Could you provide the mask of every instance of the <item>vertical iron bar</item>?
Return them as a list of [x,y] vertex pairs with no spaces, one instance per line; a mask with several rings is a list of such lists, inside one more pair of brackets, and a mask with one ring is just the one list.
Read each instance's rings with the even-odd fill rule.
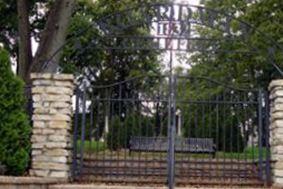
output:
[[[212,111],[211,106],[212,105],[211,103],[212,101],[211,96],[210,94],[207,98],[206,109],[205,107],[206,111],[206,120],[205,129],[207,129],[207,132],[205,138],[212,138],[211,133],[212,128],[211,119],[211,115]],[[209,153],[208,155],[209,155],[207,159],[206,158],[206,163],[208,166],[207,165],[208,172],[209,173],[205,175],[205,177],[209,177],[210,180],[212,176],[211,174],[212,170],[211,172],[212,157]],[[208,82],[207,84],[207,88],[210,90],[212,87],[212,82]],[[206,144],[207,146],[208,144],[208,140]]]
[[[199,138],[206,138],[205,133],[205,107],[206,103],[202,103],[200,104],[201,108],[201,112],[200,127],[201,127],[200,129],[200,133]],[[200,178],[205,178],[204,173],[204,171],[203,171],[206,166],[206,164],[204,164],[204,163],[206,156],[203,152],[203,155],[201,152],[200,157],[200,162],[199,160],[200,168]]]
[[[212,133],[212,130],[214,126],[213,127],[212,118],[213,108],[211,103],[208,103],[208,108],[207,106],[208,112],[208,116],[207,114],[208,119],[207,124],[208,134],[208,138],[212,138],[213,142],[214,141]],[[209,166],[208,171],[209,169],[209,173],[208,175],[211,180],[212,175],[211,172],[212,174],[212,169],[213,157],[211,156],[209,156]],[[212,102],[212,100],[211,95],[208,100],[210,101],[208,102]],[[209,87],[210,90],[212,87],[210,82]]]
[[[124,173],[125,178],[124,176],[125,180],[126,179],[126,175],[129,173],[127,167],[127,162],[128,164],[127,157],[127,150],[126,150],[128,147],[128,132],[129,134],[128,129],[129,129],[128,127],[128,123],[127,123],[122,125],[126,128],[125,129],[124,131],[123,129],[124,135],[125,136],[127,137],[124,137],[124,148],[123,146],[124,151],[124,155],[123,162],[124,160],[123,168],[120,168],[127,171],[123,171]],[[129,119],[132,115],[130,115],[130,111],[128,110],[130,101],[127,101],[125,100],[125,105],[124,104],[125,108],[124,113],[125,117],[124,118],[125,120]],[[127,91],[126,90],[125,88],[125,98],[126,99],[131,98]]]
[[[138,131],[139,129],[138,134],[139,138],[143,137],[142,136],[142,124],[141,119],[142,119],[141,115],[142,116],[140,112],[141,110],[141,104],[138,104],[138,115],[137,117],[138,121],[137,119],[138,127]],[[141,164],[142,158],[141,160],[142,156],[142,151],[137,152],[138,154],[138,174],[139,178],[143,178],[141,176],[141,168],[142,170]],[[139,141],[138,143],[139,149],[142,146],[141,141]],[[138,101],[139,99],[142,104],[143,102],[142,97],[138,97]]]
[[[191,106],[192,108],[192,104],[190,103],[188,103],[187,106],[188,106],[187,111],[187,124],[190,124],[186,127],[188,128],[187,133],[188,134],[187,139],[185,142],[185,143],[188,147],[189,152],[191,149],[191,146],[189,142],[189,138],[191,137],[191,132],[193,123],[192,118],[193,120],[193,112]],[[188,153],[187,157],[189,158],[187,160],[185,159],[187,162],[187,171],[186,169],[187,178],[189,177],[191,164],[191,157],[190,153]],[[183,113],[182,111],[182,113],[184,117],[184,121],[183,122],[185,128],[185,111]],[[185,108],[184,106],[184,111],[185,109]]]
[[[249,139],[249,126],[248,115],[247,117],[249,105],[247,102],[248,101],[247,98],[248,93],[247,92],[244,96],[243,111],[242,111],[244,115],[243,117],[244,119],[243,129],[244,143],[244,164],[245,162],[244,167],[246,171],[248,167],[247,162],[248,164],[248,156],[247,158],[248,149],[249,143],[248,145]],[[249,172],[245,171],[244,174],[245,178],[243,179],[247,180],[248,178]]]
[[[136,116],[137,112],[136,114],[135,100],[132,100],[134,99],[139,100],[135,98],[137,97],[136,96],[135,93],[133,98],[130,102],[130,104],[133,106],[130,106],[134,109],[132,109],[133,115],[131,118],[132,123],[133,121],[133,126],[135,126],[131,128],[131,133],[130,138],[137,135],[136,130],[135,132],[136,125],[138,125],[136,120],[137,114]],[[130,159],[129,161],[131,162],[130,166],[133,167],[134,167],[134,155],[131,154],[132,153],[130,150],[129,154],[130,154]],[[130,174],[134,175],[132,174],[135,173],[134,169],[129,169],[131,170],[130,173]]]
[[216,137],[216,143],[215,141],[216,149],[216,161],[217,163],[215,167],[217,167],[214,169],[218,170],[215,172],[217,173],[217,177],[220,178],[219,175],[220,177],[220,170],[218,162],[219,160],[218,161],[217,151],[218,151],[220,146],[220,142],[219,138],[220,136],[219,131],[220,133],[219,124],[219,97],[217,94],[216,101],[216,135],[215,133]]
[[174,189],[174,144],[175,140],[173,131],[174,131],[175,124],[175,110],[174,112],[175,104],[175,99],[174,91],[172,91],[176,88],[172,88],[176,85],[174,83],[176,79],[173,75],[173,64],[172,57],[173,59],[172,44],[172,34],[173,28],[172,24],[174,13],[174,8],[172,5],[170,10],[169,27],[168,37],[167,41],[166,48],[170,50],[170,62],[169,60],[170,76],[169,82],[170,87],[169,98],[169,123],[168,127],[169,145],[169,153],[168,155],[169,165],[168,172],[169,170],[168,179],[169,189]]
[[[255,126],[254,126],[256,121],[253,121],[256,120],[256,116],[254,119],[254,116],[251,125],[251,135],[252,151],[252,163],[255,164],[255,146],[254,142],[255,144],[254,136],[256,131],[255,130]],[[257,111],[258,108],[253,106],[252,104],[251,109],[250,111],[252,111],[250,112]],[[258,99],[255,100],[258,101]]]
[[168,143],[168,152],[167,156],[168,168],[168,185],[169,189],[173,189],[173,182],[172,184],[173,179],[171,169],[171,158],[172,154],[171,145],[171,119],[172,117],[171,112],[171,105],[172,101],[171,96],[172,78],[170,74],[169,83],[169,91],[168,108],[168,129],[167,133]]
[[170,99],[171,104],[170,109],[170,115],[168,115],[172,118],[170,119],[169,132],[169,173],[169,179],[168,177],[169,183],[169,189],[174,189],[175,181],[174,175],[175,173],[175,165],[174,167],[175,161],[175,131],[176,125],[175,112],[176,106],[175,97],[176,81],[176,77],[174,76],[172,76],[171,80],[172,82],[170,92],[171,90]]
[[[160,108],[158,111],[158,116],[157,114],[159,121],[158,126],[160,127],[159,130],[160,128],[158,135],[156,135],[161,137],[161,138],[165,137],[164,135],[163,137],[163,122],[162,124],[163,119],[162,115],[160,113]],[[159,107],[162,107],[163,103],[166,104],[166,102],[161,101],[162,99],[162,93],[163,91],[161,87],[163,85],[159,85],[158,90],[157,102],[159,105]],[[162,152],[159,152],[159,160],[161,161],[163,159],[162,154]],[[161,145],[162,145],[160,142],[158,146],[161,150]],[[161,84],[161,78],[158,78],[158,80]],[[162,173],[162,169],[161,168],[159,172],[160,174]],[[166,81],[166,78],[165,79]],[[165,135],[165,132],[164,134]]]
[[[115,155],[113,151],[114,151],[114,140],[116,132],[114,135],[115,130],[114,129],[116,123],[115,122],[117,114],[116,110],[115,109],[117,101],[117,96],[115,96],[115,92],[112,92],[114,93],[110,95],[111,103],[111,113],[113,116],[113,117],[111,116],[110,125],[108,126],[110,126],[109,130],[110,134],[111,137],[110,137],[105,140],[111,140],[109,141],[110,145],[110,158],[109,160],[110,164],[113,168],[113,169],[110,173],[109,176],[112,178],[114,174],[114,164],[113,162],[115,162]],[[104,166],[106,166],[106,160],[108,160],[107,154],[105,153],[104,152],[103,158],[104,162]],[[112,89],[115,90],[115,89],[116,88]],[[107,142],[108,144],[108,141]]]
[[[149,145],[147,145],[145,152],[146,152],[145,157],[145,174],[148,175],[150,165],[149,164],[149,160],[150,162],[148,155],[150,151],[149,150]],[[146,137],[151,137],[149,131],[150,126],[149,124],[149,120],[146,116],[145,119],[143,122],[145,122],[142,124],[146,127],[145,129],[145,133],[144,133]],[[145,101],[145,104],[147,104],[147,107],[149,105],[150,101],[149,99],[149,101]],[[145,111],[147,115],[147,111],[149,110],[145,110]]]
[[266,169],[266,173],[265,184],[269,186],[271,183],[271,178],[270,167],[271,169],[270,160],[270,140],[269,142],[270,136],[270,117],[270,111],[269,96],[268,92],[265,92],[265,125],[266,131],[265,129],[266,139],[266,145],[265,143],[266,151],[266,163],[265,167]]
[[[240,107],[238,107],[242,104],[235,104],[235,114],[237,126],[236,124],[236,128],[237,127],[235,131],[236,133],[237,148],[237,152],[238,166],[237,165],[238,170],[238,174],[234,174],[238,176],[238,182],[241,183],[240,180],[240,176],[241,172],[240,170],[241,166],[240,162],[241,164],[240,155],[240,146],[241,142],[240,144],[241,137],[240,139],[241,132],[238,124],[241,122],[242,117],[240,113]],[[241,92],[239,92],[239,98],[238,96],[235,100],[241,101]],[[235,181],[237,182],[236,179]],[[236,94],[235,96],[237,96]]]
[[259,163],[258,161],[259,165],[258,165],[259,167],[259,178],[262,179],[262,162],[263,164],[262,157],[262,128],[263,128],[262,121],[262,90],[260,89],[258,93],[258,129],[259,133],[258,131],[259,153]]
[[225,89],[223,92],[223,108],[222,113],[223,111],[222,118],[222,124],[223,134],[222,132],[223,136],[223,141],[222,141],[223,143],[222,148],[223,146],[222,152],[223,150],[223,163],[224,161],[223,165],[222,170],[223,168],[223,172],[222,172],[224,180],[225,179],[227,179],[227,176],[225,172],[226,168],[226,130],[225,126],[226,127],[225,123],[226,119],[225,121],[226,116],[225,114],[227,110],[226,111],[227,106],[225,105],[228,104],[224,101],[226,100],[225,97]]
[[[194,116],[193,114],[194,118],[193,117],[194,121],[194,126],[192,132],[192,138],[197,138],[199,137],[198,132],[198,124],[199,126],[198,117],[199,113],[198,104],[193,104],[194,112]],[[197,178],[198,176],[198,171],[199,167],[198,158],[193,156],[192,159],[192,166],[194,163],[194,168],[193,166],[190,173],[193,177],[194,174]],[[196,149],[197,145],[196,147],[196,142],[194,141],[190,141],[192,145],[192,148],[195,149]],[[196,84],[197,83],[193,83],[194,87]]]
[[95,136],[93,136],[94,126],[94,114],[93,116],[94,112],[94,104],[93,95],[91,98],[90,113],[90,122],[89,137],[89,141],[91,151],[92,149],[92,143],[91,143],[93,139],[91,139]]
[[80,90],[77,88],[75,92],[76,96],[75,106],[75,110],[74,127],[73,144],[73,155],[72,174],[72,178],[74,178],[76,177],[77,167],[77,144],[78,140],[77,142],[78,136],[78,124],[79,104]]
[[[184,123],[185,119],[182,119],[182,116],[184,116],[184,112],[186,104],[179,103],[179,107],[178,124],[178,128],[180,132],[180,137],[179,137],[181,141],[181,151],[184,151],[186,149],[186,145],[184,145],[186,142],[184,134],[183,136],[184,129],[182,129],[185,125]],[[187,80],[185,79],[183,79],[182,84],[178,79],[176,97],[176,102],[179,98],[181,100],[185,95],[186,90],[179,90],[182,89],[186,89],[186,84]],[[186,164],[185,161],[184,156],[185,155],[181,154],[181,162],[179,168],[179,172],[184,171],[186,175],[185,168]],[[182,99],[186,100],[185,98]],[[180,88],[179,86],[180,84]],[[185,149],[184,148],[185,146]]]
[[[96,134],[95,140],[96,142],[96,146],[95,159],[97,163],[97,167],[102,166],[104,167],[104,162],[102,157],[102,159],[103,165],[99,165],[99,164],[101,160],[101,158],[99,152],[99,143],[100,139],[99,132],[100,128],[99,130],[99,113],[100,109],[99,104],[100,102],[99,97],[99,93],[95,98],[94,100],[93,98],[93,102],[95,102],[96,112],[95,110],[96,114],[96,118],[94,126]],[[105,150],[103,150],[103,155],[105,152]],[[103,175],[104,173],[104,168],[102,173]]]
[[81,133],[81,137],[80,154],[80,174],[81,174],[83,167],[83,158],[84,148],[85,132],[86,124],[85,126],[86,122],[86,88],[84,84],[83,90],[82,105],[82,118],[81,125],[82,123]]
[[121,135],[123,131],[121,131],[123,126],[122,123],[123,125],[123,121],[122,104],[125,102],[122,99],[122,90],[123,84],[119,84],[119,95],[118,104],[119,102],[118,107],[118,117],[119,117],[118,121],[118,125],[117,136],[118,134],[117,140],[118,144],[118,148],[116,152],[117,154],[117,158],[116,163],[117,161],[116,177],[119,177],[119,173],[120,157],[120,148],[122,148],[122,144],[123,144]]
[[[227,137],[230,137],[230,146],[228,148],[230,147],[229,151],[230,165],[230,184],[232,185],[233,178],[234,174],[233,167],[234,166],[233,161],[234,158],[233,155],[234,150],[233,149],[234,144],[233,143],[234,138],[233,131],[234,123],[233,125],[234,120],[234,116],[238,116],[236,114],[236,108],[237,104],[235,103],[234,105],[233,100],[234,102],[233,93],[234,92],[233,90],[228,92],[230,92],[230,100],[231,104],[229,116],[231,116],[229,126],[230,124],[229,130],[230,128],[230,136]],[[235,162],[238,163],[239,165],[239,162]],[[232,114],[235,113],[235,115]],[[238,122],[235,123],[238,124]],[[237,127],[239,126],[237,125],[236,125]],[[236,102],[236,99],[235,100]]]
[[[91,94],[90,101],[90,114],[89,116],[90,120],[89,124],[90,123],[88,131],[89,132],[88,147],[89,147],[88,152],[89,154],[88,155],[92,160],[93,154],[94,152],[95,154],[95,150],[94,147],[92,143],[92,139],[93,135],[92,135],[94,128],[94,122],[93,113],[94,105],[93,107],[94,100],[93,102],[93,97]],[[91,172],[91,170],[89,170],[88,174],[92,173]]]
[[25,109],[29,119],[30,124],[32,124],[32,120],[33,108],[32,91],[31,90],[32,86],[30,85],[26,85],[24,88],[24,94],[26,98],[27,102],[25,106]]

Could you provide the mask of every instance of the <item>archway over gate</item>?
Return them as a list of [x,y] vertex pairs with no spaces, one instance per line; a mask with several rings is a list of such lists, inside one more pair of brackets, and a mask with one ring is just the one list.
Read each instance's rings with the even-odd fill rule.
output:
[[[82,68],[79,77],[75,123],[75,143],[74,176],[79,179],[119,182],[145,182],[168,183],[171,188],[176,184],[211,184],[222,183],[235,184],[239,183],[248,185],[267,183],[269,179],[269,161],[268,134],[265,93],[245,83],[245,89],[237,88],[237,85],[242,86],[239,81],[233,81],[234,77],[223,77],[224,81],[218,82],[192,71],[195,66],[201,67],[203,60],[216,66],[220,59],[229,66],[256,60],[256,56],[263,54],[272,56],[273,40],[263,34],[268,49],[257,49],[250,45],[247,39],[251,32],[261,32],[254,29],[251,25],[224,13],[198,6],[179,4],[160,3],[160,4],[145,4],[112,14],[96,20],[87,30],[70,39],[65,47],[76,45],[77,49],[66,54],[64,61],[75,64],[80,61],[101,61],[101,70],[91,66]],[[181,73],[174,66],[173,58],[187,56],[191,69],[186,73]],[[165,68],[147,69],[151,62],[158,63],[161,56],[168,58]],[[176,138],[176,113],[178,109],[182,114],[182,133]],[[100,77],[106,66],[116,68],[106,77]],[[82,39],[87,31],[93,31],[94,34]],[[136,64],[135,71],[139,69],[138,64],[141,64],[138,74],[131,72]],[[270,61],[276,70],[282,73],[275,63]],[[236,22],[237,29],[231,29]],[[144,60],[145,64],[136,60]]]

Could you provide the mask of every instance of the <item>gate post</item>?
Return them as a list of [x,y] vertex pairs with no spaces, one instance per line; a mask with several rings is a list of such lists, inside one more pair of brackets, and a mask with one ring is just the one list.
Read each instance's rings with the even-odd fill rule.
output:
[[33,114],[32,118],[33,122],[33,128],[31,142],[32,140],[32,161],[30,175],[40,177],[59,178],[67,181],[71,174],[71,154],[72,150],[71,137],[72,103],[72,99],[74,87],[74,79],[73,75],[65,74],[36,73],[31,75],[32,83]]
[[270,97],[270,148],[271,146],[270,152],[272,164],[271,165],[272,180],[274,185],[282,187],[283,185],[283,80],[274,80],[270,83],[269,87]]

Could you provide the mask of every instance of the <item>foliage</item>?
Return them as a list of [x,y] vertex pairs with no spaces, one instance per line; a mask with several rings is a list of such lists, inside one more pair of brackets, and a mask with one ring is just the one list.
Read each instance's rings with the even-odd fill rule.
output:
[[[184,109],[184,119],[183,136],[187,138],[212,138],[216,147],[217,151],[230,152],[242,152],[245,146],[247,141],[244,141],[244,135],[242,135],[240,126],[243,120],[239,120],[237,116],[239,116],[239,112],[235,115],[230,115],[233,113],[228,105],[224,105],[214,106],[207,104],[203,105],[190,105],[190,108]],[[191,110],[191,112],[188,111]]]
[[10,55],[15,56],[17,53],[17,49],[15,44],[12,39],[16,39],[17,33],[17,9],[16,4],[17,6],[16,0],[4,0],[0,2],[0,14],[2,18],[0,20],[0,26],[1,24],[0,31],[0,42],[3,43],[5,49],[7,49],[10,53]]
[[251,112],[254,106],[238,104],[239,101],[238,96],[240,96],[247,101],[253,100],[254,96],[246,94],[246,91],[239,91],[228,88],[222,84],[206,78],[191,77],[181,80],[179,77],[179,81],[177,84],[177,101],[176,106],[180,111],[182,115],[182,133],[184,137],[203,138],[213,138],[214,142],[218,151],[235,152],[241,152],[247,144],[248,140],[245,135],[248,131],[243,132],[240,128],[244,125],[251,127],[252,125],[247,125],[246,122],[247,117],[252,118],[253,114]]
[[[1,0],[0,3],[0,26],[1,24],[0,31],[0,41],[4,46],[4,48],[8,50],[10,56],[16,59],[17,61],[18,47],[17,39],[18,37],[18,21],[17,8],[17,4],[16,0]],[[42,7],[46,7],[50,6],[48,0],[30,0],[28,1],[29,5],[29,11],[30,15],[29,16],[33,18],[31,20],[30,18],[31,26],[31,34],[34,39],[38,41],[39,39],[39,34],[42,30],[44,28],[44,24],[46,20],[46,14],[43,13],[42,8]]]
[[149,137],[154,135],[153,124],[153,118],[141,115],[136,114],[133,114],[129,115],[123,120],[117,116],[113,117],[110,123],[109,132],[107,135],[107,143],[108,149],[115,150],[117,150],[123,148],[127,148],[129,147],[129,143],[131,136],[145,136]]
[[29,160],[30,144],[30,129],[27,116],[24,112],[24,107],[23,84],[21,80],[16,77],[11,71],[8,53],[2,49],[0,49],[0,70],[1,74],[0,81],[0,162],[4,164],[7,168],[7,174],[19,175],[23,174],[26,169],[28,165]]
[[[218,49],[223,51],[217,53],[211,52],[197,52],[191,57],[189,62],[193,62],[192,68],[189,72],[190,75],[207,76],[227,83],[233,86],[245,88],[260,88],[267,89],[271,79],[283,77],[271,63],[276,63],[278,67],[283,68],[283,63],[282,47],[283,43],[282,36],[283,28],[281,24],[283,17],[282,1],[278,0],[264,1],[266,0],[256,1],[249,4],[244,0],[235,1],[215,0],[205,1],[205,7],[211,9],[217,10],[225,14],[219,14],[215,20],[216,26],[213,28],[206,27],[197,29],[200,36],[214,39],[218,45]],[[221,21],[227,14],[237,18],[231,21],[231,33],[228,37],[224,32],[215,29],[221,27]],[[270,48],[274,49],[274,55],[270,54]],[[208,49],[211,43],[203,47]],[[241,25],[246,25],[246,29],[241,28]]]
[[[195,83],[186,84],[186,88],[178,89],[178,93],[182,93],[186,97],[193,101],[203,100],[206,101],[213,100],[224,101],[224,95],[229,102],[237,99],[240,101],[257,101],[258,93],[252,90],[261,88],[267,90],[269,84],[272,79],[283,77],[271,63],[276,63],[282,71],[283,65],[282,47],[283,43],[282,36],[283,29],[282,24],[283,16],[282,1],[278,0],[264,1],[266,0],[255,1],[248,3],[244,0],[212,0],[203,2],[205,7],[211,10],[216,10],[220,12],[215,18],[213,27],[203,26],[196,26],[196,30],[201,38],[211,39],[214,42],[200,43],[195,43],[196,49],[202,49],[205,51],[197,51],[192,53],[188,53],[180,58],[186,58],[191,68],[185,71],[189,76],[194,77],[202,76],[213,79],[221,83],[211,86],[209,80],[199,80]],[[248,130],[250,135],[256,134],[250,129],[258,126],[258,111],[256,107],[250,107],[247,105],[239,108],[236,104],[227,105],[227,108],[219,106],[219,116],[220,122],[216,120],[216,107],[213,107],[211,111],[206,111],[208,107],[190,104],[183,108],[183,112],[188,112],[184,119],[186,119],[186,136],[197,135],[194,133],[202,133],[195,125],[204,122],[204,131],[211,129],[210,137],[211,136],[218,141],[218,149],[224,148],[238,151],[233,144],[239,143],[239,149],[243,149],[247,144],[247,137],[240,133],[240,127],[247,124],[248,120],[254,123],[248,126]],[[234,17],[230,23],[230,34],[227,34],[221,27],[227,15]],[[205,110],[202,114],[203,120],[196,118],[188,114],[197,114]],[[234,88],[243,88],[247,90],[240,93]],[[270,53],[270,47],[274,52],[273,56]],[[217,122],[222,126],[216,129]],[[237,109],[237,117],[233,115]],[[233,88],[229,89],[222,84]],[[247,116],[243,113],[247,111]],[[232,147],[226,148],[232,144]],[[227,141],[230,137],[231,141]]]
[[[114,46],[126,42],[129,47],[132,43],[128,39],[119,37],[117,36],[139,36],[150,35],[150,30],[149,25],[145,23],[146,19],[142,14],[140,10],[132,10],[126,11],[126,15],[122,15],[118,22],[116,14],[131,7],[136,7],[140,5],[140,1],[134,1],[130,0],[122,1],[113,1],[99,0],[95,2],[88,0],[81,0],[78,4],[76,12],[72,20],[68,37],[69,42],[64,49],[64,53],[61,65],[64,72],[71,72],[79,75],[83,74],[93,84],[107,84],[119,81],[122,81],[128,78],[153,73],[157,74],[160,73],[160,65],[157,59],[158,52],[147,50],[132,50],[110,49]],[[116,31],[118,25],[123,25],[128,26],[124,28],[120,28]],[[153,3],[156,1],[144,1],[143,4]],[[153,41],[148,41],[146,45],[153,45]],[[102,29],[104,24],[107,29]],[[133,23],[129,23],[129,19],[131,19]],[[150,9],[147,13],[150,15]],[[140,23],[137,25],[134,23]]]

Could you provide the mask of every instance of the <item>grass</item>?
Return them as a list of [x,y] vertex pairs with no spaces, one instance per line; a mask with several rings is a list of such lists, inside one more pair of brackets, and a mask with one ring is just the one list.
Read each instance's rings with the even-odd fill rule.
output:
[[[254,160],[259,159],[259,148],[257,147],[248,147],[242,152],[226,152],[220,151],[216,152],[215,158],[221,159],[223,158],[227,159]],[[84,152],[88,153],[89,154],[100,154],[101,152],[105,152],[104,155],[107,154],[118,155],[123,156],[128,153],[128,151],[124,149],[117,151],[112,151],[112,152],[107,148],[107,144],[105,142],[97,141],[84,141]],[[160,157],[166,157],[168,153],[162,152],[163,153],[147,152],[132,152],[131,156],[134,157],[149,157],[153,156]],[[194,154],[180,153],[176,153],[176,158],[186,158],[190,157],[197,158],[211,158],[211,154]],[[263,147],[262,150],[262,154],[263,160],[264,160],[267,154],[267,149]],[[81,146],[81,141],[76,142],[79,150]]]
[[[216,157],[221,158],[228,158],[245,159],[258,159],[259,157],[259,151],[260,151],[258,147],[248,147],[242,152],[218,152],[216,153]],[[262,154],[263,160],[266,157],[267,153],[267,149],[263,147],[262,150]]]
[[[89,153],[94,152],[92,153],[103,151],[107,149],[107,146],[105,142],[97,141],[86,141],[88,140],[84,141],[83,145],[84,145],[83,149],[85,150],[83,151]],[[77,140],[77,145],[78,149],[81,149],[81,144],[82,146],[80,139],[78,142]]]

